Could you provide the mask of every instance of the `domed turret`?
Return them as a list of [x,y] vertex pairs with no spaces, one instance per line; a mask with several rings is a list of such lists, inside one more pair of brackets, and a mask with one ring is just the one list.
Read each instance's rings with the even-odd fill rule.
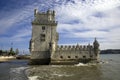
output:
[[99,49],[99,44],[96,38],[95,39],[93,43],[94,47],[94,49]]
[[96,56],[97,61],[99,59],[99,55],[100,51],[99,48],[99,44],[96,38],[95,39],[93,43],[94,49],[94,53]]
[[38,12],[38,10],[36,9],[34,9],[34,15],[35,17]]

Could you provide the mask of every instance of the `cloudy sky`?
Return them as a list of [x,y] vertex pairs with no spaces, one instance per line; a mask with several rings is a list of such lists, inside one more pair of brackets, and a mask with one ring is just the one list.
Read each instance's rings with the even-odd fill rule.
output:
[[0,49],[8,49],[12,46],[14,48],[14,49],[19,48],[19,50],[23,50],[28,51],[29,45],[29,41],[31,37],[31,28],[32,30],[31,22],[34,18],[34,9],[36,8],[40,11],[45,11],[48,9],[55,10],[56,12],[56,20],[58,21],[58,25],[57,30],[59,33],[60,37],[59,44],[76,44],[78,43],[82,45],[90,43],[91,45],[94,40],[95,36],[97,38],[100,43],[100,48],[103,49],[120,49],[120,0],[0,0]]

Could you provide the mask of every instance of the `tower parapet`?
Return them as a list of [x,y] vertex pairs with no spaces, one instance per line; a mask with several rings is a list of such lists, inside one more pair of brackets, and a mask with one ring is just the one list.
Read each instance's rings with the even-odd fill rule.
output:
[[38,10],[36,8],[34,11],[34,16],[35,18],[32,22],[32,24],[37,25],[42,25],[40,24],[45,25],[51,25],[56,26],[57,25],[57,21],[55,21],[55,11],[53,10],[54,11],[50,10],[49,10],[46,12],[38,12]]
[[36,9],[34,9],[34,14],[35,18],[38,12],[38,10]]

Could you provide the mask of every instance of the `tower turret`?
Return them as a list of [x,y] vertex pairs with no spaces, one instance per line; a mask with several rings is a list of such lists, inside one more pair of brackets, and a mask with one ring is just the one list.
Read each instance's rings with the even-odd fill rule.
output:
[[55,16],[55,11],[53,9],[53,16]]
[[94,50],[94,54],[95,54],[97,60],[98,60],[100,51],[99,48],[99,44],[96,38],[95,39],[93,43]]
[[94,49],[99,49],[99,44],[96,38],[95,39],[93,43],[94,47]]
[[38,10],[36,9],[34,9],[34,15],[35,17],[38,12]]

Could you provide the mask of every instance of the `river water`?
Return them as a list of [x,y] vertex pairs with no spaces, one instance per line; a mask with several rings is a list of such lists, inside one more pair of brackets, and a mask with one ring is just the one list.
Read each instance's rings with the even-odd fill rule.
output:
[[95,64],[80,64],[82,63],[75,65],[43,65],[33,66],[27,65],[28,61],[26,60],[16,60],[3,63],[0,63],[0,80],[120,80],[120,54],[103,54],[105,55],[101,55],[101,60],[105,63]]

